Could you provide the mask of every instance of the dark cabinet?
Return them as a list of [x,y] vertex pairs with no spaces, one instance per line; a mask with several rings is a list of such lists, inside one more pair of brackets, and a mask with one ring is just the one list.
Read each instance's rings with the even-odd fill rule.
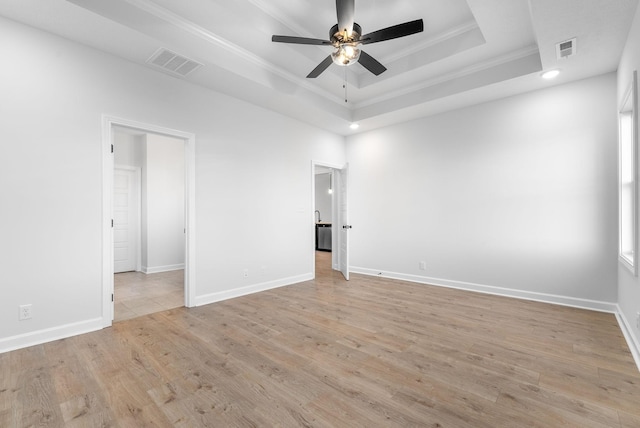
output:
[[316,250],[323,251],[332,251],[332,240],[331,242],[332,234],[331,223],[323,223],[321,224],[316,224]]

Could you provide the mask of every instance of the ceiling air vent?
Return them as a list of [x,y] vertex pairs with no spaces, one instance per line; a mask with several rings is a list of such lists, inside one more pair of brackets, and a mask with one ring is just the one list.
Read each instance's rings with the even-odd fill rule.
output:
[[572,56],[576,54],[576,38],[575,38],[556,44],[556,49],[557,59],[565,59]]
[[161,48],[152,56],[146,62],[172,74],[184,77],[198,68],[202,66],[202,64],[179,55],[173,52],[163,48]]

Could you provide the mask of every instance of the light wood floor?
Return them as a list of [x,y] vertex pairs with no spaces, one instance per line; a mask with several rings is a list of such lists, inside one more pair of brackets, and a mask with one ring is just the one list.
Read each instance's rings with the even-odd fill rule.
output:
[[125,320],[144,315],[184,306],[184,270],[176,270],[167,272],[148,274],[140,272],[129,272],[114,274],[115,301],[114,308],[114,322]]
[[319,262],[317,280],[191,309],[180,308],[122,321],[108,329],[0,355],[0,427],[50,426],[89,427],[123,426],[238,427],[560,427],[640,427],[640,377],[613,315],[358,275],[346,283],[337,272],[325,271]]

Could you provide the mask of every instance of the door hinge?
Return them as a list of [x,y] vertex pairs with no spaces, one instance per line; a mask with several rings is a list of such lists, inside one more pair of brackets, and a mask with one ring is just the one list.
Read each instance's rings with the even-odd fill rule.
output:
[[114,225],[114,221],[115,220],[111,219],[111,226],[113,229]]
[[111,144],[111,153],[114,153],[114,146],[115,145]]
[[111,297],[111,301],[114,302],[114,294],[112,293]]

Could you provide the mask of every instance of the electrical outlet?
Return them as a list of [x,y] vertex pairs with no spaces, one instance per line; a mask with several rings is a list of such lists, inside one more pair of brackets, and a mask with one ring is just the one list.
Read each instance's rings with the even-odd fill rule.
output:
[[419,264],[419,269],[422,270],[426,270],[426,262],[424,261],[420,261]]
[[244,269],[243,272],[243,277],[248,277],[249,275],[249,271],[248,269]]
[[32,306],[33,305],[30,304],[26,305],[20,305],[19,308],[19,320],[24,320],[31,319],[32,317]]

